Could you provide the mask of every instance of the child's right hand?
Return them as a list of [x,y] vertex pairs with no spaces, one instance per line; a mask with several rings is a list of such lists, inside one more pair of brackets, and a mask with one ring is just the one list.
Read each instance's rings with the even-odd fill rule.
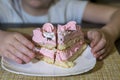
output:
[[0,31],[0,56],[6,57],[15,61],[18,63],[22,64],[23,62],[27,63],[32,59],[36,56],[35,55],[32,50],[33,50],[34,46],[31,41],[30,41],[25,37],[21,34],[20,33],[12,32],[13,33],[9,32],[6,32]]

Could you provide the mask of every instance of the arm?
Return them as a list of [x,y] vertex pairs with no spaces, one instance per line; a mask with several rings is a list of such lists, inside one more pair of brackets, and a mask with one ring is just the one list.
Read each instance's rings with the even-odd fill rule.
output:
[[96,57],[101,59],[107,55],[108,55],[108,54],[111,49],[112,43],[114,43],[117,38],[120,37],[120,21],[119,23],[120,19],[120,9],[114,7],[99,5],[94,4],[90,3],[89,2],[86,8],[84,13],[83,20],[92,22],[96,23],[100,23],[107,24],[100,29],[101,30],[96,30],[88,31],[87,35],[90,40],[91,40],[91,44],[90,44],[92,48],[92,51]]
[[[83,20],[95,23],[99,23],[106,24],[102,29],[107,30],[109,34],[113,36],[114,38],[115,36],[115,39],[119,37],[120,35],[120,21],[119,23],[120,19],[120,9],[119,8],[107,6],[94,4],[92,3],[88,3],[87,7],[86,8],[83,16]],[[114,35],[113,33],[114,31]]]

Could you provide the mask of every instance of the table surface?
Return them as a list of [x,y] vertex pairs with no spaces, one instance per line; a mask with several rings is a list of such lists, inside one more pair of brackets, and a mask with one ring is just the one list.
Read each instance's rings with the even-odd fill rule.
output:
[[[19,75],[12,73],[6,71],[2,69],[1,65],[0,68],[0,80],[120,80],[120,56],[118,52],[118,51],[114,45],[113,44],[114,48],[114,49],[107,58],[102,61],[97,61],[96,66],[91,70],[90,71],[83,74],[73,76],[61,77],[39,77],[29,76]],[[28,34],[32,34],[32,30],[35,28],[12,28],[8,30],[11,31],[16,31]]]

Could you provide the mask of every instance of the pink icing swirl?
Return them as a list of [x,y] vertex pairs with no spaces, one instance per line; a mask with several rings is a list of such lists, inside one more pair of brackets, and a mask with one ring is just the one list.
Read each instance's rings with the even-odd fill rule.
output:
[[42,29],[44,30],[42,31],[49,32],[53,32],[54,30],[54,26],[50,23],[45,23],[47,24],[44,24]]
[[71,21],[65,25],[61,26],[63,25],[58,25],[59,30],[63,32],[63,31],[72,30],[76,30],[76,22],[75,21]]
[[35,28],[37,29],[33,30],[33,35],[32,40],[38,43],[41,42],[41,38],[44,38],[42,36],[42,32],[40,28]]

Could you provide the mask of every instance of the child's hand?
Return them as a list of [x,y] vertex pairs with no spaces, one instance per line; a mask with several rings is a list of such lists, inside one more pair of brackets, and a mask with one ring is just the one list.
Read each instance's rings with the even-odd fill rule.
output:
[[91,41],[90,45],[92,49],[92,52],[96,58],[100,60],[106,57],[110,52],[112,48],[114,41],[111,36],[106,33],[105,31],[99,30],[91,30],[87,32],[87,36],[90,41]]
[[34,47],[34,45],[27,39],[22,34],[18,33],[4,32],[2,32],[2,36],[0,33],[0,55],[4,57],[6,57],[15,61],[18,63],[20,63],[20,64],[24,62],[27,63],[33,58],[35,57],[35,55],[32,51],[32,50]]

